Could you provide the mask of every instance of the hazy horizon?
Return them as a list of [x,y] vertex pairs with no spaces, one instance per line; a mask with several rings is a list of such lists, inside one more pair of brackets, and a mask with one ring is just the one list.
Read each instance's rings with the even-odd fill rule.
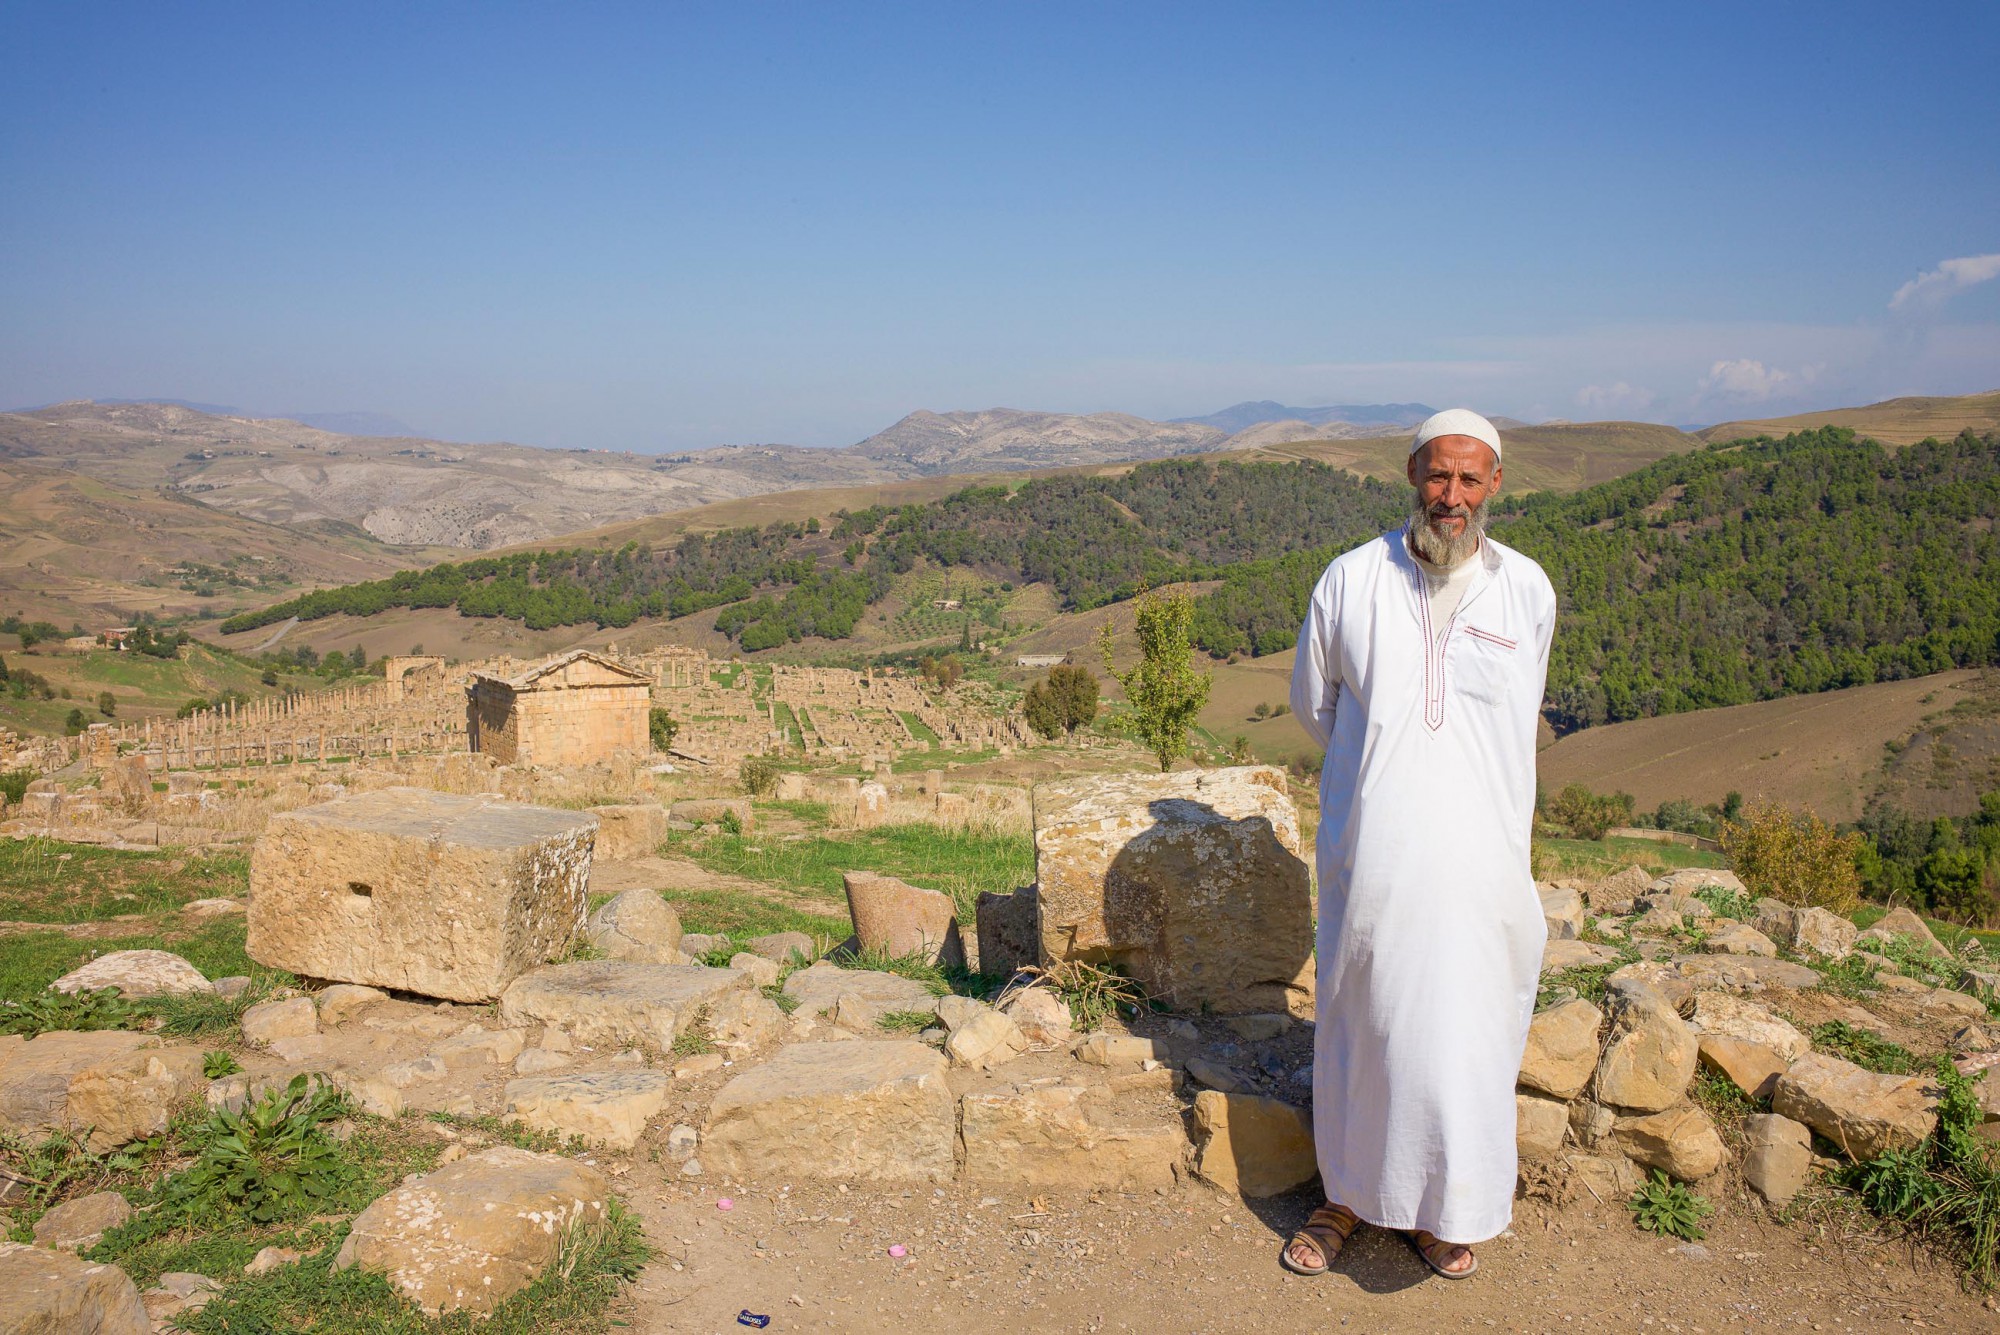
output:
[[1682,8],[1666,13],[1444,7],[1356,15],[1310,6],[1019,7],[979,13],[914,6],[604,6],[588,10],[360,5],[333,11],[98,4],[0,13],[0,155],[17,187],[0,213],[0,403],[173,397],[264,415],[374,413],[444,439],[665,452],[732,444],[851,445],[916,410],[1120,411],[1158,420],[1206,415],[1241,401],[1462,403],[1512,417],[1699,422],[2000,387],[2000,177],[1991,148],[2000,11],[1968,4],[1893,15],[1865,6]]

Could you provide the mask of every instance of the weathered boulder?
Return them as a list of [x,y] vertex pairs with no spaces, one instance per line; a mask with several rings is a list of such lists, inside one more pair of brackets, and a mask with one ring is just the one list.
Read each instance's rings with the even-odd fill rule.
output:
[[579,1043],[650,1047],[666,1051],[703,1006],[750,985],[746,976],[731,970],[694,965],[671,965],[597,959],[546,966],[521,975],[508,986],[500,999],[500,1019],[509,1026],[540,1024],[558,1027]]
[[1189,1143],[1180,1115],[1170,1104],[1121,1097],[1106,1086],[1034,1083],[968,1093],[961,1101],[960,1128],[966,1181],[1025,1189],[1046,1187],[1132,1190],[1171,1185],[1185,1162]]
[[1793,1063],[1777,1083],[1772,1096],[1772,1111],[1811,1127],[1858,1161],[1869,1161],[1890,1150],[1913,1147],[1936,1127],[1936,1097],[1930,1077],[1875,1074],[1851,1063],[1820,1053],[1808,1053]]
[[881,824],[888,820],[890,813],[890,793],[884,784],[873,779],[860,784],[855,794],[852,820],[855,827],[870,828]]
[[803,932],[789,931],[758,936],[743,942],[743,950],[782,965],[792,962],[794,958],[803,963],[809,963],[817,957],[818,949],[814,939]]
[[1643,868],[1633,865],[1602,879],[1587,891],[1588,906],[1596,915],[1621,916],[1631,912],[1636,899],[1650,888],[1652,878]]
[[653,889],[634,889],[619,894],[596,909],[587,920],[584,936],[607,959],[659,964],[683,964],[680,948],[682,933],[677,913]]
[[1171,1050],[1166,1044],[1154,1039],[1129,1035],[1098,1032],[1089,1035],[1073,1049],[1075,1057],[1085,1064],[1099,1066],[1137,1065],[1149,1061],[1164,1061],[1170,1058]]
[[746,798],[707,798],[703,799],[684,799],[673,803],[669,811],[671,819],[697,824],[725,824],[732,816],[742,833],[751,833],[754,828],[754,815],[751,801]]
[[1691,897],[1704,888],[1712,887],[1747,897],[1747,887],[1734,872],[1722,869],[1702,868],[1682,868],[1665,874],[1652,881],[1647,888],[1649,892]]
[[512,1080],[505,1087],[506,1117],[565,1138],[576,1137],[613,1149],[629,1149],[636,1145],[650,1120],[661,1111],[674,1082],[667,1076],[653,1071],[631,1070]]
[[1598,1202],[1614,1202],[1628,1200],[1646,1179],[1643,1170],[1621,1154],[1571,1153],[1563,1156],[1563,1163],[1579,1185]]
[[739,1056],[762,1047],[780,1037],[786,1022],[785,1014],[774,1002],[759,991],[740,989],[723,994],[709,1003],[706,1009],[706,1025],[709,1037],[716,1046]]
[[1793,938],[1799,914],[1798,908],[1769,896],[1756,899],[1752,906],[1751,925],[1774,941],[1789,944]]
[[337,1026],[345,1023],[371,1005],[389,999],[387,993],[375,988],[351,984],[335,984],[321,990],[314,998],[317,1005],[320,1023],[326,1026]]
[[1854,950],[1859,931],[1851,921],[1823,908],[1809,907],[1797,911],[1790,941],[1792,948],[1835,960],[1844,958]]
[[1808,966],[1788,960],[1747,955],[1683,955],[1672,958],[1671,967],[1680,979],[1692,989],[1711,988],[1744,992],[1757,992],[1773,986],[1802,990],[1820,985],[1819,975]]
[[796,1176],[882,1182],[945,1181],[953,1173],[956,1108],[945,1081],[946,1058],[921,1043],[894,1040],[795,1045],[779,1049],[770,1059],[728,1082],[712,1101],[701,1145],[705,1168],[744,1179],[790,1180]]
[[[793,971],[787,978],[782,992],[796,1002],[795,1015],[817,1016],[838,1010],[869,1026],[882,1015],[897,1012],[935,1011],[939,1001],[924,984],[898,975],[873,970],[845,969],[824,960],[806,968]],[[843,998],[852,998],[852,1002],[843,1006]]]
[[1517,1130],[1517,1153],[1524,1159],[1551,1159],[1561,1151],[1568,1126],[1568,1105],[1563,1101],[1527,1091],[1516,1091]]
[[1596,1149],[1612,1138],[1617,1117],[1612,1110],[1589,1099],[1577,1099],[1570,1104],[1568,1110],[1568,1122],[1571,1138],[1584,1149]]
[[1787,1066],[1812,1049],[1810,1040],[1793,1025],[1754,1002],[1721,992],[1704,991],[1695,994],[1688,1021],[1689,1026],[1699,1035],[1725,1037],[1758,1044],[1770,1049]]
[[980,971],[991,976],[1006,977],[1041,962],[1040,900],[1038,887],[1032,885],[1008,894],[981,892],[976,905],[976,937]]
[[1776,944],[1763,933],[1746,923],[1732,922],[1707,935],[1699,948],[1706,953],[1746,955],[1774,958],[1776,954]]
[[1678,1180],[1694,1181],[1708,1176],[1720,1168],[1726,1157],[1725,1149],[1708,1115],[1699,1108],[1684,1105],[1643,1116],[1619,1118],[1614,1129],[1614,1138],[1621,1149],[1636,1162],[1657,1169]]
[[1859,933],[1858,943],[1890,942],[1900,937],[1919,949],[1944,959],[1951,959],[1951,954],[1938,939],[1921,917],[1905,906],[1896,906],[1869,928]]
[[152,1326],[134,1282],[116,1265],[85,1262],[72,1253],[0,1240],[0,1330],[12,1335],[151,1335]]
[[1541,903],[1549,940],[1573,940],[1581,935],[1585,918],[1585,905],[1582,895],[1571,886],[1537,883],[1536,887]]
[[153,802],[152,776],[144,755],[115,756],[104,768],[99,779],[99,793],[101,801],[116,814],[132,818],[144,816]]
[[933,797],[933,817],[937,824],[946,828],[961,828],[970,821],[972,813],[971,801],[967,794],[940,792]]
[[182,1314],[200,1309],[220,1294],[223,1289],[219,1282],[207,1276],[191,1272],[167,1272],[158,1276],[153,1287],[143,1290],[140,1296],[143,1306],[155,1330],[179,1329],[176,1319]]
[[128,1221],[134,1212],[123,1194],[113,1191],[100,1191],[67,1201],[50,1208],[36,1222],[32,1229],[35,1245],[54,1249],[80,1252],[94,1246],[107,1231]]
[[1611,962],[1619,958],[1619,952],[1614,948],[1600,944],[1570,939],[1550,939],[1545,946],[1540,969],[1543,975],[1560,972],[1574,967],[1590,967]]
[[589,808],[589,813],[597,818],[599,827],[594,849],[594,859],[610,862],[630,861],[651,856],[659,849],[667,834],[667,811],[656,802],[596,806]]
[[1614,1015],[1609,1039],[1595,1075],[1597,1100],[1622,1108],[1651,1112],[1666,1109],[1680,1100],[1695,1072],[1698,1054],[1697,1039],[1671,1006],[1651,998],[1641,997],[1627,1001]]
[[1000,1000],[999,1009],[1016,1023],[1030,1044],[1038,1048],[1054,1048],[1067,1044],[1073,1036],[1073,1016],[1070,1006],[1050,987],[1031,986],[1013,990]]
[[96,958],[65,974],[50,984],[51,990],[72,993],[117,987],[123,996],[130,998],[214,993],[214,986],[200,971],[179,955],[160,950],[143,949],[115,951]]
[[929,962],[952,965],[965,963],[954,902],[942,893],[909,885],[900,879],[863,871],[846,871],[843,880],[856,938],[864,951],[878,951],[892,958],[916,955]]
[[1004,1014],[988,1009],[952,1029],[943,1049],[953,1065],[985,1070],[1003,1064],[1027,1050],[1028,1041],[1013,1020]]
[[1919,1000],[1920,1009],[1933,1013],[1944,1013],[1975,1020],[1984,1019],[1987,1013],[1985,1004],[1977,998],[1949,988],[1932,988],[1926,990]]
[[313,1035],[319,1033],[319,1015],[311,998],[301,996],[259,1003],[246,1009],[241,1016],[240,1025],[244,1041],[253,1046],[267,1046],[277,1040]]
[[1781,1207],[1789,1203],[1804,1186],[1810,1175],[1813,1157],[1808,1127],[1787,1117],[1774,1114],[1756,1114],[1745,1118],[1742,1127],[1745,1142],[1742,1165],[1745,1181],[1772,1206]]
[[777,984],[783,969],[778,963],[763,956],[742,950],[731,956],[725,967],[745,975],[753,986],[760,988]]
[[602,1225],[610,1192],[608,1180],[597,1170],[572,1159],[499,1146],[475,1153],[388,1192],[357,1217],[333,1264],[336,1270],[355,1267],[384,1274],[394,1290],[432,1316],[465,1309],[484,1315],[539,1276],[556,1257],[573,1230]]
[[1198,1145],[1197,1174],[1221,1188],[1251,1199],[1285,1194],[1311,1180],[1318,1174],[1310,1112],[1274,1099],[1245,1094],[1229,1094],[1210,1089],[1201,1091],[1195,1098],[1194,1117]]
[[1598,1034],[1604,1015],[1594,1004],[1580,998],[1554,1005],[1536,1014],[1531,1022],[1519,1078],[1522,1085],[1564,1101],[1575,1097],[1586,1087],[1599,1059]]
[[189,1046],[163,1045],[152,1035],[122,1031],[49,1032],[27,1041],[0,1039],[0,1130],[33,1137],[54,1130],[84,1131],[87,1148],[98,1153],[166,1130],[174,1105],[204,1088],[201,1050]]
[[522,972],[565,951],[582,926],[596,820],[584,813],[408,788],[390,788],[274,815],[252,852],[247,952],[263,964],[311,977],[406,990],[456,1001],[483,1002],[495,999]]
[[1050,961],[1080,960],[1121,965],[1150,995],[1182,1009],[1206,1006],[1223,1013],[1309,1010],[1313,987],[1310,879],[1283,771],[1269,766],[1252,766],[1207,771],[1086,776],[1039,785],[1032,795],[1043,958]]
[[526,1035],[520,1028],[488,1030],[474,1026],[461,1033],[436,1044],[428,1054],[440,1061],[448,1071],[475,1070],[485,1067],[512,1063],[524,1050]]
[[1744,1094],[1754,1099],[1768,1099],[1788,1065],[1774,1050],[1762,1044],[1720,1035],[1704,1034],[1699,1038],[1699,1056],[1702,1065],[1719,1073],[1732,1082]]

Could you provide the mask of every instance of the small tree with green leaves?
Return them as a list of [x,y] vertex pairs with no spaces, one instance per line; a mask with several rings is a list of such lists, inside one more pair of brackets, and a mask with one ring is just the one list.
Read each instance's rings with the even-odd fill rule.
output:
[[78,735],[85,731],[87,726],[87,720],[81,708],[71,708],[65,720],[65,728],[68,735]]
[[1060,734],[1068,735],[1093,721],[1098,711],[1099,682],[1095,675],[1084,667],[1061,664],[1051,669],[1047,677],[1031,686],[1024,700],[1024,712],[1031,727],[1043,737],[1053,739]]
[[110,690],[100,691],[97,697],[97,708],[100,714],[106,717],[112,717],[116,715],[117,704],[115,695]]
[[1128,673],[1118,673],[1113,662],[1113,642],[1108,626],[1101,633],[1100,644],[1107,670],[1123,686],[1138,737],[1159,761],[1162,772],[1170,770],[1174,760],[1189,753],[1187,733],[1208,699],[1213,679],[1194,665],[1191,635],[1194,608],[1193,599],[1183,588],[1142,594],[1135,603],[1136,631],[1141,655],[1139,663]]
[[653,749],[662,752],[669,751],[679,726],[668,710],[654,706],[649,713],[649,732]]

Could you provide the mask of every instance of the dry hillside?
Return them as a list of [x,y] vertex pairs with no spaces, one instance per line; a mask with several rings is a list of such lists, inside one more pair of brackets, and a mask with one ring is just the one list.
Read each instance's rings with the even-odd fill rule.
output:
[[1706,429],[1698,434],[1707,441],[1726,441],[1761,435],[1779,436],[1824,425],[1845,426],[1890,445],[1912,444],[1930,437],[1946,439],[1968,428],[1978,432],[2000,430],[2000,390],[1976,395],[1949,397],[1904,397],[1860,407],[1813,411],[1780,418],[1726,422]]
[[1855,820],[1884,777],[1884,758],[1926,723],[1976,695],[1980,672],[1966,670],[1823,693],[1632,721],[1575,732],[1544,749],[1538,758],[1539,780],[1547,791],[1578,781],[1596,791],[1626,791],[1647,811],[1671,797],[1717,803],[1732,789],[1749,801],[1766,800],[1815,811],[1828,820]]

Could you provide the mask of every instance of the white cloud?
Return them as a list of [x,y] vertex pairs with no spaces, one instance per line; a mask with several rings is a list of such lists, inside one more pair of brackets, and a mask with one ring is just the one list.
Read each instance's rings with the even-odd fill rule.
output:
[[1716,360],[1696,387],[1699,399],[1744,402],[1763,402],[1779,396],[1796,392],[1817,378],[1820,367],[1808,366],[1797,372],[1790,372],[1751,358]]
[[1642,413],[1652,406],[1657,396],[1650,390],[1619,380],[1608,385],[1592,384],[1581,388],[1575,396],[1578,406],[1587,412],[1595,414],[1612,415],[1624,413]]
[[1935,268],[1902,285],[1892,297],[1889,306],[1893,310],[1935,311],[1954,295],[1970,287],[2000,277],[2000,253],[1947,259]]

